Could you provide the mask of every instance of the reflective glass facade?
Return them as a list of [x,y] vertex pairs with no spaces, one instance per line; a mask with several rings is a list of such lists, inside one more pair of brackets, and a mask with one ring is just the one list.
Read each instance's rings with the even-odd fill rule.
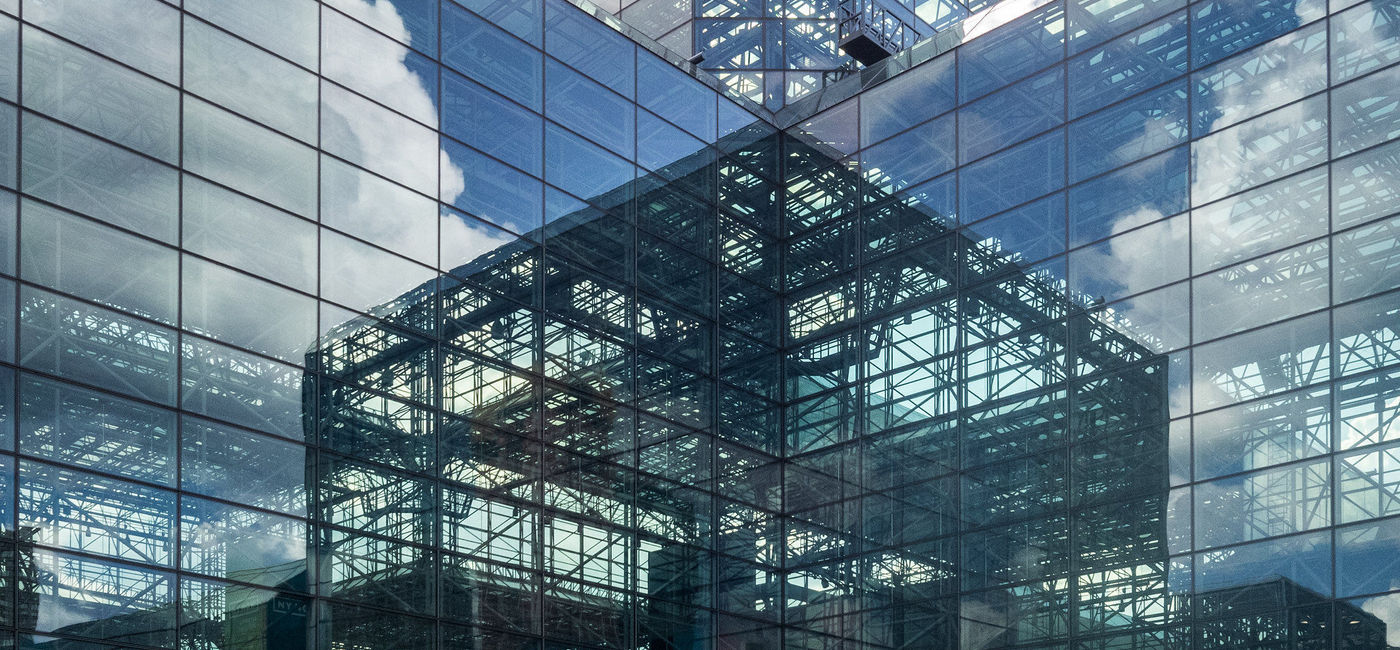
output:
[[559,0],[0,0],[0,424],[0,647],[239,649],[993,649],[1390,648],[1400,646],[1400,1],[1067,0],[999,3],[995,19],[958,27],[773,114],[739,97],[596,7]]

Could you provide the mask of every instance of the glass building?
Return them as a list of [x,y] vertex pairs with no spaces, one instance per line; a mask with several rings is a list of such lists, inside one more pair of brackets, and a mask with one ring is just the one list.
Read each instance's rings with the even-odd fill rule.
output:
[[[593,5],[582,0],[0,0],[0,574],[0,648],[228,650],[670,650],[1313,649],[1384,650],[1400,647],[1400,0],[1044,0],[884,2],[919,37],[882,62],[860,67],[839,52],[838,5],[794,1]],[[731,54],[686,59],[735,40]]]

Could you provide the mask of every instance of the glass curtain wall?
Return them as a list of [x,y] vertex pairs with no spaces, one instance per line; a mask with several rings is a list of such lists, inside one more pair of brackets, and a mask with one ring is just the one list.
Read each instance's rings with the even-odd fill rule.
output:
[[1400,111],[1400,2],[1072,0],[1026,3],[1021,17],[917,65],[874,70],[883,80],[820,112],[795,104],[792,129],[776,126],[565,0],[0,0],[0,266],[0,602],[0,644],[25,648],[732,648],[746,650],[880,648],[1387,648],[1400,646],[1400,496],[1394,470],[1400,408]]

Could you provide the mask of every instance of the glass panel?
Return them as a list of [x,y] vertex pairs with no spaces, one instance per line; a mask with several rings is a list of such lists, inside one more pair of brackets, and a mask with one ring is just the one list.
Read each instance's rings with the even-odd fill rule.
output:
[[[269,650],[285,645],[295,648],[315,648],[313,603],[308,599],[294,595],[238,584],[217,583],[212,581],[183,578],[180,583],[180,610],[190,619],[206,622],[215,629],[238,630],[222,638],[233,638],[237,642],[246,639],[250,650],[261,648]],[[186,641],[191,650],[212,650],[216,646],[203,635]],[[258,611],[260,615],[253,624],[240,617],[250,610]]]
[[381,5],[360,0],[330,0],[326,3],[345,12],[360,22],[370,26],[379,31],[430,56],[437,55],[437,17],[439,4],[437,0],[394,0]]
[[1400,35],[1395,26],[1400,19],[1387,2],[1371,0],[1337,15],[1330,21],[1331,33],[1332,78],[1334,83],[1339,83],[1359,76],[1368,72],[1400,61]]
[[1057,67],[972,103],[959,111],[957,121],[958,125],[959,159],[964,162],[976,159],[1061,123],[1064,119],[1064,69]]
[[34,542],[51,546],[150,565],[169,566],[173,563],[175,528],[175,493],[29,461],[21,461],[19,468],[19,525],[35,527]]
[[1333,302],[1343,302],[1400,287],[1400,218],[1393,218],[1365,226],[1333,237]]
[[1400,169],[1400,143],[1393,143],[1359,154],[1333,164],[1333,185],[1332,198],[1333,226],[1338,229],[1359,224],[1400,211]]
[[1194,489],[1196,548],[1204,548],[1315,529],[1331,524],[1331,490],[1330,463],[1324,460],[1254,473],[1197,485]]
[[[543,58],[541,53],[450,2],[442,6],[442,63],[533,110],[540,110],[542,91]],[[522,27],[522,29],[538,30],[538,26]]]
[[313,454],[299,444],[257,434],[195,418],[185,417],[182,421],[181,444],[181,489],[253,507],[305,517],[309,497],[305,483],[308,466],[313,459]]
[[[543,219],[543,183],[455,142],[445,140],[441,143],[445,157],[442,162],[443,181],[441,199],[475,216],[518,234],[529,234],[541,226]],[[465,191],[468,186],[472,191]]]
[[1193,203],[1198,205],[1260,184],[1325,160],[1328,148],[1326,103],[1326,96],[1320,95],[1198,140],[1192,144],[1193,168]]
[[1331,449],[1330,393],[1325,389],[1304,391],[1210,412],[1194,417],[1192,426],[1196,479],[1208,479],[1223,475],[1253,470],[1327,453]]
[[966,221],[974,221],[1063,186],[1064,156],[1064,132],[1057,130],[965,167],[960,172],[961,216]]
[[[318,88],[315,76],[224,32],[194,20],[186,21],[184,40],[184,87],[190,92],[307,142],[315,143],[317,139],[316,107]],[[291,19],[297,7],[308,4],[297,0],[278,10],[278,14]]]
[[175,479],[175,414],[171,411],[36,377],[24,376],[20,383],[20,452],[80,467],[173,487]]
[[[322,232],[322,296],[359,311],[401,320],[400,325],[430,327],[433,304],[431,296],[436,287],[436,273],[431,269],[351,239],[329,232]],[[323,332],[339,322],[338,316],[331,316],[331,320],[323,319]],[[426,323],[417,322],[414,317],[421,317],[424,310],[429,315]]]
[[1135,27],[1185,5],[1184,0],[1134,0],[1126,2],[1122,0],[1070,0],[1067,9],[1069,22],[1070,52],[1075,53]]
[[1274,394],[1325,380],[1330,374],[1329,322],[1326,314],[1317,314],[1199,347],[1191,356],[1195,364],[1192,384],[1195,407],[1197,411]]
[[1336,534],[1336,549],[1337,593],[1338,597],[1385,591],[1393,588],[1394,563],[1400,551],[1400,519],[1388,519],[1383,521],[1337,529]]
[[301,295],[207,261],[185,255],[182,270],[182,327],[187,330],[294,363],[303,363],[308,350],[315,346],[317,330],[317,305],[314,298]]
[[[430,196],[438,192],[438,169],[440,154],[436,132],[334,85],[322,83],[322,146],[328,152],[374,172],[378,173]],[[463,186],[460,177],[453,177],[449,168],[443,168],[443,192],[462,192]],[[435,118],[428,123],[436,124]]]
[[1345,523],[1389,515],[1400,514],[1400,499],[1396,496],[1400,488],[1400,449],[1393,445],[1349,455],[1340,455],[1336,458],[1338,523]]
[[[424,124],[437,124],[438,65],[431,60],[396,43],[333,11],[323,13],[321,33],[322,42],[321,75]],[[389,11],[373,12],[377,15],[393,12],[393,5],[384,5]],[[398,22],[399,35],[403,35],[402,23]],[[358,0],[352,0],[351,4],[363,6]]]
[[[440,257],[441,268],[448,271],[469,275],[479,267],[469,263],[500,250],[510,250],[516,245],[517,239],[513,234],[457,211],[442,206],[440,214],[439,230],[441,238]],[[484,259],[482,266],[487,265]]]
[[638,55],[638,103],[655,113],[707,142],[715,141],[716,123],[715,93],[673,66],[642,50]]
[[1064,196],[1059,194],[1013,210],[988,220],[974,224],[967,231],[968,236],[986,250],[1011,260],[1029,263],[1063,252],[1065,248]]
[[1100,302],[1138,293],[1185,278],[1188,274],[1188,232],[1190,227],[1183,215],[1117,236],[1105,242],[1073,252],[1069,258],[1069,286],[1071,290],[1089,296]]
[[175,355],[176,335],[172,330],[101,308],[26,287],[21,290],[19,327],[20,337],[19,361],[21,365],[76,381],[166,404],[173,403],[175,395],[176,367]]
[[1396,109],[1400,101],[1400,68],[1394,68],[1366,77],[1335,89],[1332,94],[1333,157],[1341,156],[1400,136],[1400,110]]
[[1069,106],[1071,118],[1082,115],[1167,81],[1187,71],[1187,30],[1185,16],[1183,12],[1173,17],[1144,28],[1077,57],[1069,62]]
[[[542,0],[454,0],[495,25],[536,46],[540,46],[542,26]],[[454,9],[445,5],[445,13]]]
[[605,195],[620,189],[627,191],[626,185],[633,179],[635,169],[631,163],[585,141],[551,124],[546,130],[546,146],[550,154],[546,161],[546,180],[555,185],[581,198],[606,204],[610,201]]
[[1193,289],[1193,336],[1196,341],[1206,340],[1327,306],[1329,279],[1328,244],[1324,241],[1298,247],[1260,258],[1195,279]]
[[317,285],[317,230],[314,224],[188,175],[184,177],[183,244],[187,250],[248,271],[307,292],[315,292]]
[[1071,182],[1075,182],[1156,153],[1185,141],[1188,135],[1187,94],[1184,83],[1177,83],[1143,95],[1078,121],[1069,127],[1069,158]]
[[175,163],[178,150],[179,94],[176,89],[68,44],[35,29],[27,28],[23,33],[24,105],[124,146],[133,148],[171,163]]
[[25,20],[96,51],[126,63],[173,84],[179,82],[179,49],[181,16],[179,10],[156,0],[26,0],[24,4]]
[[1326,0],[1264,0],[1244,5],[1223,0],[1211,0],[1198,3],[1192,8],[1192,61],[1195,66],[1205,65],[1283,34],[1326,14]]
[[303,369],[282,364],[187,335],[183,337],[181,367],[182,390],[181,405],[187,410],[288,438],[301,439],[307,422],[304,416],[306,383],[311,380]]
[[19,81],[19,56],[18,52],[20,27],[17,21],[8,17],[0,16],[0,98],[10,101],[17,101]]
[[315,150],[199,100],[187,97],[185,101],[183,162],[186,169],[251,195],[259,197],[299,214],[314,215],[316,207]]
[[166,241],[174,241],[177,230],[178,190],[178,172],[174,169],[136,155],[32,114],[23,117],[23,190],[37,197],[120,226]]
[[630,102],[582,76],[558,64],[552,62],[547,65],[546,115],[568,128],[626,157],[633,156],[635,141],[635,107]]
[[[940,114],[953,108],[956,92],[954,81],[954,55],[945,55],[897,76],[866,91],[861,97],[861,144],[866,145],[882,140],[915,124],[930,114]],[[912,106],[921,107],[918,111],[908,110]]]
[[304,67],[313,68],[317,65],[317,32],[319,28],[319,5],[312,0],[242,0],[233,4],[222,0],[184,0],[185,9],[253,42],[281,55]]
[[1342,450],[1400,439],[1400,371],[1391,370],[1337,384],[1336,390],[1337,436],[1337,447]]
[[959,78],[962,102],[969,101],[1018,79],[1057,60],[1063,55],[1064,33],[1064,9],[1060,3],[1052,3],[988,34],[980,34],[959,49]]
[[1069,192],[1070,241],[1072,246],[1098,240],[1182,211],[1187,208],[1189,150],[1185,146],[1072,188]]
[[537,176],[542,170],[542,121],[539,116],[469,80],[447,70],[443,75],[443,112],[441,127],[444,133],[469,145],[476,149]]
[[553,0],[546,5],[546,51],[555,58],[591,77],[608,88],[630,98],[634,96],[635,70],[634,54],[635,46],[619,33],[562,0]]
[[22,205],[22,277],[61,291],[174,325],[177,315],[178,252],[173,249],[117,231],[106,226],[26,199]]
[[1322,23],[1270,42],[1241,55],[1196,73],[1192,78],[1195,95],[1193,102],[1193,132],[1198,134],[1211,132],[1324,89],[1327,85],[1326,55],[1327,37]]
[[113,637],[129,638],[132,633],[132,620],[140,620],[142,628],[141,640],[156,647],[175,647],[177,627],[177,611],[174,605],[176,593],[173,575],[144,568],[102,560],[41,550],[35,550],[32,563],[45,569],[34,573],[33,592],[36,612],[30,615],[38,632],[55,632],[93,639],[97,644],[88,647],[105,647]]
[[1192,266],[1199,272],[1251,257],[1323,235],[1327,229],[1327,169],[1319,168],[1195,210],[1192,215]]
[[1337,374],[1348,375],[1380,368],[1400,363],[1400,303],[1394,294],[1386,294],[1334,309],[1333,314],[1333,325],[1338,362]]
[[437,202],[432,199],[324,155],[321,159],[321,224],[336,228],[427,264],[436,264],[437,250],[435,226]]
[[9,134],[17,134],[17,128],[20,117],[17,107],[7,104],[0,104],[0,132],[7,134],[0,141],[0,186],[12,188],[17,187],[17,175],[19,164],[17,142],[15,135]]
[[182,498],[180,508],[181,542],[181,567],[187,571],[287,590],[308,591],[314,582],[310,575],[309,550],[312,541],[305,521],[241,508],[212,501],[187,496]]
[[1278,603],[1284,596],[1284,589],[1293,584],[1325,597],[1332,592],[1331,536],[1328,531],[1204,553],[1195,556],[1195,587],[1198,611],[1205,613],[1214,611],[1229,612],[1231,597],[1269,598]]
[[1100,319],[1122,334],[1156,352],[1165,352],[1186,346],[1189,342],[1189,287],[1186,282],[1177,285],[1139,295],[1107,306],[1106,315]]
[[956,139],[954,128],[955,120],[953,115],[947,115],[917,127],[897,137],[865,150],[861,155],[862,170],[866,179],[881,189],[891,192],[903,189],[952,168],[955,163],[955,152],[952,144]]

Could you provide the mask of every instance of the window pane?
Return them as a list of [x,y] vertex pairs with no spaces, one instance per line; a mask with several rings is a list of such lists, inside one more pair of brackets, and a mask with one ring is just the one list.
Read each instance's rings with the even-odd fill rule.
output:
[[178,262],[177,251],[115,230],[93,221],[28,200],[22,204],[22,276],[28,280],[74,295],[174,325],[177,314],[177,288]]
[[1333,280],[1334,302],[1343,302],[1400,287],[1400,217],[1377,222],[1333,237]]
[[177,231],[178,175],[175,169],[121,149],[32,114],[25,114],[23,121],[23,190],[35,196],[102,220],[166,241],[173,241]]
[[534,110],[540,110],[543,57],[541,53],[452,3],[443,3],[443,38],[442,63]]
[[1400,136],[1400,85],[1400,66],[1371,75],[1335,89],[1332,94],[1333,157],[1338,157]]
[[1323,24],[1319,23],[1253,49],[1248,52],[1196,73],[1192,78],[1195,95],[1193,99],[1193,133],[1200,134],[1216,130],[1324,89],[1327,85],[1326,57],[1327,39]]
[[310,148],[199,100],[187,97],[185,103],[184,134],[184,165],[188,170],[303,215],[315,215],[315,152]]
[[183,227],[184,247],[190,251],[308,292],[315,292],[317,285],[317,230],[314,224],[186,174],[183,189]]
[[[322,146],[328,152],[431,196],[438,191],[438,167],[440,154],[436,132],[336,86],[322,82]],[[460,180],[442,190],[452,187],[461,192],[462,187]]]
[[1144,28],[1077,57],[1069,63],[1069,104],[1071,117],[1082,115],[1167,81],[1187,71],[1187,29],[1184,12],[1173,17]]
[[309,494],[305,482],[311,452],[299,444],[246,431],[200,419],[187,417],[182,420],[181,445],[181,489],[233,502],[305,517]]
[[125,146],[133,148],[171,163],[176,161],[178,146],[179,92],[174,88],[68,44],[35,29],[29,28],[24,31],[24,102],[26,106]]
[[965,167],[960,171],[961,215],[964,221],[974,221],[1063,186],[1064,158],[1064,135],[1062,131],[1055,131]]
[[169,566],[173,563],[175,527],[175,493],[30,461],[21,461],[19,468],[19,514],[21,525],[36,526],[35,541],[46,545],[150,565]]
[[1332,48],[1332,75],[1334,83],[1351,79],[1400,60],[1400,34],[1395,27],[1397,19],[1392,7],[1388,2],[1372,0],[1337,15],[1330,21]]
[[1331,524],[1331,488],[1330,463],[1324,461],[1295,465],[1198,485],[1194,488],[1196,547],[1203,548],[1258,539],[1319,528]]
[[[184,40],[184,84],[186,89],[234,111],[307,142],[315,143],[317,136],[316,110],[317,82],[314,75],[219,30],[194,20],[186,21]],[[300,1],[292,1],[283,13],[289,13]]]
[[631,102],[563,66],[551,62],[547,67],[546,116],[622,156],[630,157],[634,154],[635,136],[635,107]]
[[158,0],[27,0],[24,5],[25,20],[99,52],[112,57],[171,83],[179,83],[180,11]]
[[182,327],[187,330],[294,363],[304,363],[306,352],[315,346],[317,328],[317,306],[314,298],[293,292],[198,258],[184,256],[182,272],[183,278]]
[[546,51],[556,58],[587,75],[607,87],[629,98],[633,97],[635,72],[634,51],[636,46],[621,34],[562,0],[554,0],[546,4]]
[[181,567],[186,571],[290,590],[307,591],[312,585],[308,551],[312,541],[305,521],[241,508],[212,501],[187,496],[182,498],[180,508],[181,542]]
[[1075,122],[1069,128],[1069,149],[1070,181],[1075,182],[1151,155],[1186,141],[1188,136],[1187,95],[1184,83],[1177,83],[1143,95]]
[[451,71],[443,73],[443,115],[440,126],[444,133],[522,170],[537,175],[542,172],[542,120],[538,115]]
[[[436,124],[438,92],[437,63],[333,11],[323,13],[321,72],[323,76],[360,93],[413,119],[426,124]],[[387,5],[391,12],[394,5]]]
[[[861,97],[861,142],[863,146],[882,140],[917,123],[929,115],[941,114],[953,107],[956,91],[954,84],[954,55],[944,55],[867,90]],[[917,111],[908,110],[910,106],[922,107]]]
[[232,3],[221,0],[184,0],[185,9],[282,56],[304,67],[313,68],[317,65],[317,31],[319,27],[319,5],[313,0],[242,0]]
[[1198,140],[1192,144],[1193,166],[1193,203],[1197,205],[1258,185],[1325,160],[1328,148],[1326,102],[1326,96],[1319,95]]
[[353,167],[328,156],[322,156],[321,184],[321,217],[322,223],[428,264],[436,264],[437,245],[435,227],[437,203],[433,199]]
[[20,383],[20,450],[24,453],[89,469],[173,487],[175,476],[175,416],[173,412],[38,377],[24,376]]
[[20,293],[20,344],[19,357],[21,365],[76,381],[166,404],[173,403],[175,396],[176,366],[175,355],[176,333],[172,330],[101,308],[26,287]]
[[1185,146],[1071,188],[1069,192],[1070,238],[1072,246],[1098,240],[1185,210],[1187,206],[1189,152]]
[[1201,341],[1304,313],[1327,305],[1329,274],[1328,246],[1325,241],[1297,247],[1250,261],[1195,279],[1193,289],[1194,340]]
[[305,383],[311,380],[303,369],[279,363],[191,336],[185,335],[182,342],[181,374],[181,405],[187,410],[288,438],[301,439],[307,422],[304,417]]
[[1113,300],[1119,297],[1138,293],[1185,278],[1188,274],[1188,236],[1189,226],[1186,217],[1182,215],[1113,237],[1105,242],[1071,253],[1069,260],[1069,286],[1071,290],[1102,300]]
[[1197,273],[1324,235],[1328,225],[1326,196],[1328,179],[1326,168],[1318,168],[1195,210],[1192,216],[1192,265]]

